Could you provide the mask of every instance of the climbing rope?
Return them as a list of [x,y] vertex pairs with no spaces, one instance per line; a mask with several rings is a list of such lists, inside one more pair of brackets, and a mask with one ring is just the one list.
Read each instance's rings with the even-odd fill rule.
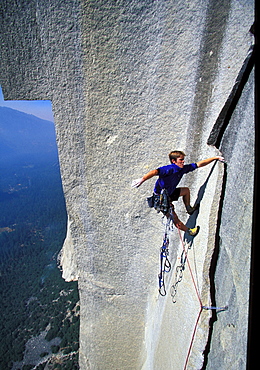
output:
[[184,245],[184,248],[181,255],[180,260],[180,265],[179,265],[176,267],[175,282],[171,287],[171,295],[173,303],[177,303],[176,302],[175,296],[177,295],[177,288],[178,284],[182,281],[183,276],[183,272],[185,269],[185,264],[187,259],[186,256],[187,253],[186,250],[187,247],[187,250],[191,248],[191,243]]
[[181,235],[181,232],[179,227],[177,227],[178,229],[179,236],[182,244],[183,250],[184,256],[185,254],[185,259],[187,262],[190,273],[193,283],[196,293],[197,296],[200,303],[201,308],[202,306],[202,302],[200,296],[199,290],[195,281],[195,279],[189,262],[188,255],[188,254],[185,248],[185,244]]
[[[173,303],[176,303],[177,285],[182,281],[183,277],[183,273],[185,269],[185,265],[187,264],[199,304],[200,307],[193,330],[190,343],[188,349],[187,355],[185,361],[184,370],[188,369],[187,368],[196,333],[201,315],[204,310],[215,310],[219,312],[223,311],[228,310],[228,306],[220,307],[203,305],[199,289],[198,274],[197,275],[196,263],[195,266],[195,274],[197,279],[197,283],[196,281],[188,258],[188,250],[192,247],[192,242],[188,243],[185,243],[181,235],[180,229],[176,224],[182,245],[182,252],[180,260],[180,265],[176,269],[175,283],[171,286],[171,294]],[[160,252],[160,272],[158,276],[159,278],[159,293],[163,296],[167,295],[166,294],[165,282],[164,278],[165,272],[169,272],[171,269],[171,264],[168,257],[169,255],[169,233],[171,221],[173,224],[173,218],[172,207],[168,212],[168,201],[164,208],[161,208],[162,204],[162,199],[167,199],[167,192],[164,197],[160,196],[158,202],[159,206],[156,208],[158,212],[161,211],[166,215],[167,213],[167,220],[165,232],[162,246]],[[194,252],[194,262],[195,263],[195,250]],[[212,173],[215,163],[211,171]],[[209,176],[207,180],[208,182]]]
[[[228,309],[228,306],[221,307],[211,306],[206,306],[202,304],[202,301],[200,295],[199,289],[194,277],[188,257],[187,250],[188,250],[190,246],[189,245],[186,251],[184,240],[183,242],[183,240],[180,229],[178,228],[179,236],[181,241],[183,250],[182,255],[182,262],[180,267],[181,271],[181,273],[178,280],[172,287],[174,295],[175,297],[176,291],[176,286],[180,280],[180,276],[182,280],[183,271],[185,266],[186,261],[188,266],[192,280],[196,294],[197,297],[200,305],[200,309],[196,320],[192,335],[191,340],[185,362],[184,369],[185,370],[187,369],[188,362],[193,344],[198,325],[203,309],[208,310],[213,310],[224,311]],[[184,254],[185,258],[183,260],[183,256]],[[173,300],[174,304],[176,301]]]
[[163,242],[163,244],[160,251],[160,273],[158,274],[159,282],[159,293],[163,296],[167,295],[166,294],[166,290],[165,285],[164,274],[171,271],[171,264],[168,257],[169,255],[169,233],[171,225],[171,217],[167,218],[167,222],[165,228],[165,232]]
[[[200,309],[195,323],[184,366],[184,370],[188,369],[187,368],[189,359],[194,341],[197,329],[201,315],[203,310],[216,310],[219,312],[227,310],[228,306],[221,307],[213,306],[209,306],[203,305],[198,286],[198,277],[196,282],[188,257],[188,250],[191,249],[192,243],[185,243],[182,237],[180,228],[177,226],[178,231],[182,246],[182,252],[180,260],[180,265],[176,269],[176,273],[175,282],[171,288],[171,294],[173,303],[176,303],[175,297],[177,292],[177,284],[182,281],[184,268],[187,262],[188,267],[195,291],[200,307]],[[171,225],[173,224],[173,215],[171,207],[169,213],[167,216],[167,221],[165,226],[165,230],[163,242],[160,252],[160,273],[158,274],[159,282],[159,291],[160,295],[164,296],[166,295],[165,280],[165,273],[170,272],[171,268],[171,264],[168,257],[169,255],[169,233],[171,229]],[[196,277],[197,275],[197,270],[195,269]]]

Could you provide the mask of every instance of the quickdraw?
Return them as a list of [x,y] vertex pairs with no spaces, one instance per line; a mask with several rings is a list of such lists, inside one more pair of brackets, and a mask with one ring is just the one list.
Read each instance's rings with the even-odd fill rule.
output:
[[[185,266],[187,258],[186,250],[183,250],[180,259],[180,265],[176,266],[175,281],[171,287],[171,295],[173,303],[176,303],[177,288],[178,284],[182,281],[183,277],[183,273],[185,269]],[[191,248],[191,243],[189,243],[185,245],[185,248],[187,248],[187,250]]]

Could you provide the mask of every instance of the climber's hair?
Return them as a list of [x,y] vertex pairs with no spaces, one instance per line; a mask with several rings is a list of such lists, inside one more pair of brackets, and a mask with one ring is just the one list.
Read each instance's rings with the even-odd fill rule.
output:
[[169,154],[169,159],[171,164],[173,159],[174,161],[178,160],[176,159],[182,156],[186,157],[185,156],[185,153],[182,151],[174,150],[176,151],[171,151]]

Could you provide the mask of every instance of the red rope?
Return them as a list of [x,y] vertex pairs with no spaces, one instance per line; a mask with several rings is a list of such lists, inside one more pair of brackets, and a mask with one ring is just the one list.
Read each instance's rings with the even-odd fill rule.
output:
[[189,358],[193,343],[198,324],[203,308],[201,307],[197,318],[196,323],[194,328],[192,337],[188,352],[185,363],[184,368],[184,370],[186,370]]
[[200,296],[199,291],[195,282],[195,281],[190,264],[188,258],[187,251],[186,253],[185,247],[181,234],[179,227],[178,226],[178,230],[181,242],[182,242],[183,252],[184,250],[185,255],[188,265],[192,279],[195,290],[201,307],[203,306]]
[[179,234],[183,249],[189,269],[192,279],[195,290],[200,304],[200,310],[195,324],[193,332],[192,337],[187,355],[184,367],[184,370],[186,370],[190,354],[193,344],[198,324],[201,314],[203,307],[202,301],[200,297],[199,290],[196,284],[192,271],[188,258],[188,255],[185,249],[185,247],[182,236],[181,237],[181,232],[179,227],[177,227],[178,229]]

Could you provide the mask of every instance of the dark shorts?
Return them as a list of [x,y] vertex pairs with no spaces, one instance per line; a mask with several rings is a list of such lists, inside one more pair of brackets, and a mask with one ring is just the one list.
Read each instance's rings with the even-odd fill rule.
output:
[[176,188],[174,191],[169,197],[171,201],[177,201],[180,196],[180,194],[181,188]]

